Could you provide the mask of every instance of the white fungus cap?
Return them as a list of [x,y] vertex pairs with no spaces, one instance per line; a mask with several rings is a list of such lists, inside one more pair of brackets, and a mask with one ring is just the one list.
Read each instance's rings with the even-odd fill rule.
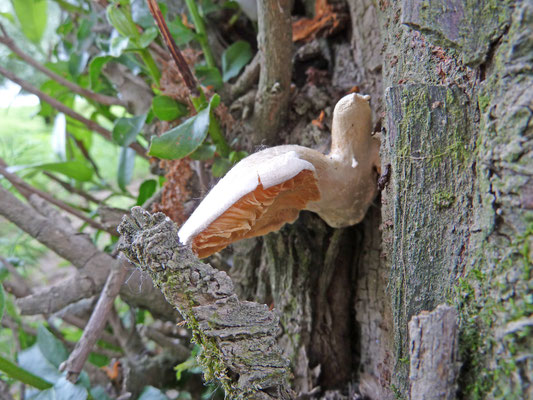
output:
[[225,175],[208,194],[181,228],[178,233],[179,239],[182,244],[189,244],[194,237],[205,229],[242,197],[255,190],[260,183],[267,189],[291,179],[304,170],[315,171],[315,167],[309,162],[300,158],[296,151],[283,151],[287,146],[280,146],[258,152],[242,160]]

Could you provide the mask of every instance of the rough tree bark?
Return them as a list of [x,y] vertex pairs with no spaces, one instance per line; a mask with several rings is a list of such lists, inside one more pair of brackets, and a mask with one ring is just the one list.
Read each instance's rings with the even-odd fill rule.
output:
[[[529,1],[391,1],[348,0],[352,26],[351,48],[336,42],[332,59],[333,85],[341,88],[357,85],[371,95],[376,127],[383,126],[382,167],[390,165],[390,182],[362,223],[353,227],[334,230],[312,213],[303,212],[295,223],[262,238],[241,241],[233,246],[233,266],[229,271],[239,298],[273,306],[282,328],[277,340],[285,357],[291,360],[293,389],[303,398],[344,399],[357,397],[356,391],[371,399],[417,398],[427,386],[427,378],[443,365],[424,358],[420,349],[436,345],[423,341],[426,328],[440,340],[434,326],[445,326],[453,335],[444,342],[451,374],[441,377],[449,382],[443,390],[447,399],[496,398],[516,399],[532,397],[531,316],[531,266],[533,206],[532,124],[533,4]],[[458,325],[439,306],[445,302],[457,311]],[[167,270],[157,270],[156,282],[166,289]]]

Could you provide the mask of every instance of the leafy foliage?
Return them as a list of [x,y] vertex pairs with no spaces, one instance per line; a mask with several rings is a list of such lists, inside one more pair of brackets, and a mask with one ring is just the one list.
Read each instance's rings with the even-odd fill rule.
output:
[[[200,87],[200,95],[185,100],[168,94],[160,85],[164,65],[153,48],[163,48],[163,43],[144,0],[124,0],[110,1],[104,11],[94,2],[75,0],[11,0],[14,12],[0,13],[0,19],[18,47],[38,63],[70,83],[68,87],[55,76],[41,77],[33,66],[32,74],[42,78],[28,81],[61,104],[61,108],[41,100],[38,108],[12,108],[3,114],[0,129],[0,156],[9,166],[8,170],[92,219],[99,218],[101,206],[125,208],[143,204],[160,190],[164,177],[151,175],[143,153],[132,149],[147,148],[151,157],[174,159],[186,157],[207,162],[214,176],[220,176],[247,153],[230,148],[214,111],[220,102],[220,96]],[[14,297],[0,285],[0,316],[9,322],[9,328],[0,328],[0,369],[13,389],[16,381],[33,387],[26,393],[34,399],[110,399],[107,388],[93,385],[84,371],[75,385],[67,381],[59,367],[68,357],[73,342],[80,339],[83,331],[54,318],[46,322],[21,316],[14,305]],[[225,82],[237,76],[252,56],[250,44],[239,40],[226,50],[221,59],[215,61],[208,47],[204,17],[221,7],[214,2],[191,3],[189,15],[167,15],[163,4],[162,9],[172,35],[179,46],[203,47],[205,56],[192,67],[202,85],[221,90]],[[1,270],[0,281],[13,279],[16,274],[23,280],[45,281],[54,273],[63,274],[68,262],[49,255],[44,247],[15,227],[0,224],[0,254],[13,264],[15,271]],[[105,232],[75,223],[75,228],[107,252],[113,251],[117,240]],[[99,367],[108,365],[111,359],[107,352],[122,353],[122,348],[100,340],[88,361]],[[165,399],[166,395],[159,389],[147,385],[139,399]],[[124,317],[135,311],[144,317],[142,323],[149,325],[154,318],[124,304],[119,313]],[[182,366],[184,380],[192,373],[199,373],[198,365],[191,365],[187,368]],[[16,194],[16,188],[1,177],[0,184]],[[197,398],[181,390],[180,398]],[[130,328],[136,324],[130,321],[123,323]],[[12,51],[9,59],[21,57]],[[159,344],[150,342],[150,351]],[[44,254],[53,260],[42,261]],[[102,96],[115,101],[101,101]],[[142,96],[135,95],[140,86]],[[18,68],[9,68],[16,75]]]

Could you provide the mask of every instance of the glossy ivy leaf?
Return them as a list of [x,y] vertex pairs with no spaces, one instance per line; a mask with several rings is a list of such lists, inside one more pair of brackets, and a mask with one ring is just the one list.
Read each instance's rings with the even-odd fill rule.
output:
[[219,90],[223,87],[223,82],[222,77],[217,67],[200,66],[196,66],[195,71],[196,75],[200,81],[204,86],[213,86],[215,90]]
[[153,179],[148,179],[150,180],[146,180],[140,185],[139,192],[137,199],[136,205],[141,206],[155,193],[157,186],[157,182]]
[[46,27],[48,12],[48,5],[47,0],[11,0],[16,16],[20,23],[22,31],[28,39],[35,43],[39,43],[44,33]]
[[158,389],[152,386],[145,386],[138,400],[168,400],[168,397],[162,392]]
[[223,80],[226,82],[230,79],[238,75],[241,70],[252,58],[252,52],[250,44],[248,42],[240,40],[234,43],[223,52],[222,57]]
[[211,172],[214,177],[220,177],[226,174],[232,166],[232,164],[228,159],[219,157],[216,157],[212,166]]
[[158,36],[158,31],[156,27],[152,25],[152,27],[147,28],[142,34],[139,39],[138,43],[141,48],[145,48],[149,46],[152,41]]
[[210,113],[220,102],[220,96],[214,95],[206,108],[202,110],[196,115],[188,119],[178,126],[164,133],[161,137],[152,139],[148,154],[157,157],[165,159],[180,159],[190,154],[202,144],[207,135],[210,123]]
[[95,87],[99,79],[103,66],[114,57],[108,56],[99,56],[94,58],[91,61],[89,65],[89,72],[90,84],[91,88]]
[[39,348],[38,344],[34,344],[34,345],[18,353],[18,363],[20,367],[41,378],[48,382],[54,384],[61,378],[61,374],[53,364],[48,361]]
[[48,361],[58,369],[61,363],[67,359],[68,353],[62,342],[58,339],[42,325],[39,325],[37,331],[37,344],[41,352]]
[[172,121],[188,114],[188,108],[183,104],[178,102],[172,98],[167,96],[160,95],[154,97],[152,103],[152,109],[157,118],[164,121]]
[[38,394],[33,400],[85,400],[88,396],[87,389],[79,384],[73,384],[64,378],[66,377],[61,377],[54,385],[52,388],[43,391]]
[[14,172],[21,170],[30,169],[47,171],[60,173],[81,182],[91,181],[93,174],[93,170],[81,161],[73,160],[75,161],[68,161],[53,163],[34,164],[30,165],[13,166],[9,167],[9,171]]
[[126,186],[130,183],[133,173],[134,166],[135,160],[135,151],[128,147],[122,147],[121,149],[118,168],[117,179],[118,184],[122,191],[126,191]]
[[113,141],[117,144],[121,146],[128,146],[135,141],[137,136],[141,131],[144,125],[144,121],[146,120],[146,114],[142,114],[135,117],[126,118],[126,117],[116,119],[113,129],[112,134]]
[[197,148],[194,152],[189,155],[190,158],[195,160],[199,160],[203,161],[211,159],[214,157],[216,149],[216,145],[211,145],[203,144]]

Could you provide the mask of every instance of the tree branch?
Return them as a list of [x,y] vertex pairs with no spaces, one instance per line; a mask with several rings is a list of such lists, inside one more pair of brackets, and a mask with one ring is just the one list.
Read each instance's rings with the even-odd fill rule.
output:
[[278,132],[283,125],[287,116],[290,97],[290,88],[292,72],[292,51],[291,0],[258,0],[258,46],[261,55],[259,85],[254,108],[254,125],[255,129],[253,139],[255,144],[274,144],[277,138]]
[[413,317],[408,325],[410,341],[410,370],[409,377],[411,384],[411,400],[451,400],[456,399],[457,381],[460,365],[458,361],[458,337],[457,314],[455,308],[445,305],[440,305],[431,312],[425,311]]
[[188,65],[170,33],[156,0],[147,0],[148,7],[158,27],[169,50],[184,81],[190,92],[195,96],[199,96],[198,84]]
[[96,306],[80,339],[66,361],[60,366],[60,370],[67,372],[67,378],[70,382],[75,383],[89,355],[100,336],[105,326],[114,301],[123,283],[127,273],[126,267],[128,263],[125,259],[120,258],[109,274]]
[[117,98],[93,92],[81,87],[57,74],[39,63],[30,56],[21,50],[8,35],[0,23],[0,29],[3,34],[0,38],[0,42],[7,46],[8,48],[20,58],[27,63],[48,76],[52,79],[76,93],[80,95],[104,105],[115,105],[126,106],[126,104],[121,100]]
[[[48,103],[57,110],[83,123],[90,129],[100,134],[108,141],[113,142],[112,133],[97,123],[84,117],[80,114],[74,111],[60,102],[21,79],[11,72],[0,66],[0,73],[10,80],[16,83],[27,91],[36,95],[41,100]],[[146,150],[139,143],[135,142],[129,145],[139,156],[149,160],[149,158],[146,154]]]
[[131,216],[125,217],[118,230],[122,235],[119,247],[130,261],[140,264],[143,271],[147,271],[170,303],[180,310],[192,330],[194,341],[204,348],[199,360],[203,367],[206,380],[217,379],[231,398],[264,399],[288,399],[294,397],[287,381],[289,373],[288,362],[282,355],[275,338],[279,330],[279,319],[266,305],[238,300],[233,289],[233,283],[227,274],[199,261],[193,254],[190,248],[181,246],[178,241],[176,225],[162,213],[151,214],[139,207],[133,207]]
[[38,189],[28,184],[16,175],[9,172],[2,166],[0,166],[0,175],[3,175],[11,184],[17,188],[21,187],[23,190],[22,194],[28,198],[30,197],[25,194],[28,193],[35,194],[49,202],[64,210],[80,219],[96,229],[105,231],[114,236],[117,236],[113,229],[108,229],[98,222],[88,217],[83,213],[55,198],[49,194]]
[[[79,269],[78,273],[72,277],[55,285],[43,289],[29,296],[16,300],[22,314],[30,315],[39,314],[50,314],[58,311],[71,303],[97,294],[101,289],[106,281],[110,267],[116,260],[108,254],[100,251],[90,240],[83,235],[73,235],[62,230],[56,220],[47,218],[40,214],[31,207],[18,200],[8,191],[0,186],[0,214],[56,253],[70,262]],[[161,294],[146,277],[141,276],[140,272],[133,270],[121,289],[121,296],[131,304],[148,309],[153,315],[168,319],[177,317],[177,313],[164,299]]]
[[69,192],[76,194],[82,197],[88,201],[97,204],[101,204],[101,200],[97,199],[88,193],[69,184],[69,183],[62,180],[58,178],[54,175],[46,171],[43,171],[44,175],[56,182]]

